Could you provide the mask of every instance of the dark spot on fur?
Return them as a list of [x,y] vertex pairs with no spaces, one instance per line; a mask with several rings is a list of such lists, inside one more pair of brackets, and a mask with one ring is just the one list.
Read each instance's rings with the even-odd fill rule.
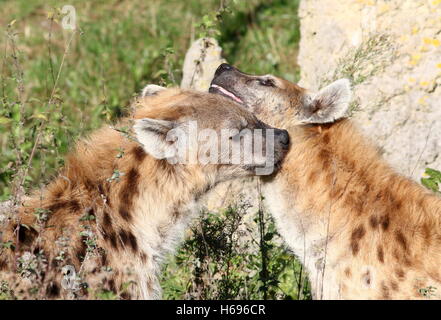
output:
[[124,300],[131,300],[131,296],[128,292],[124,292],[120,294],[120,297]]
[[93,191],[95,189],[94,184],[90,179],[86,178],[84,181],[84,187],[89,191]]
[[138,246],[136,238],[132,233],[129,233],[128,238],[129,236],[129,243],[134,253],[135,251],[135,254],[138,250]]
[[79,202],[76,200],[71,200],[69,203],[69,207],[70,211],[71,211],[75,212],[80,211],[81,207]]
[[35,255],[40,253],[41,249],[42,251],[41,247],[37,246],[33,249],[32,253],[33,251],[33,255],[34,253]]
[[66,201],[55,201],[55,203],[51,204],[47,209],[51,211],[53,213],[61,209],[66,207]]
[[369,223],[372,229],[376,229],[378,227],[379,223],[379,222],[376,216],[374,215],[372,215],[369,220]]
[[119,234],[120,239],[125,246],[127,245],[128,241],[128,235],[126,231],[122,230],[121,231],[120,229]]
[[109,289],[115,293],[117,292],[115,282],[113,279],[109,279],[108,283],[109,287]]
[[106,211],[104,211],[103,216],[103,222],[102,220],[103,226],[107,229],[111,229],[112,227],[112,220],[108,212]]
[[351,269],[350,271],[349,267],[346,267],[344,271],[344,273],[348,278],[351,277]]
[[172,174],[174,170],[174,166],[170,164],[167,160],[163,159],[162,159],[155,162],[157,165],[159,170],[168,175]]
[[425,238],[426,243],[429,243],[432,237],[432,232],[429,224],[428,223],[424,223],[422,227],[423,234],[424,240]]
[[377,256],[378,260],[382,263],[384,263],[384,253],[383,249],[381,245],[379,245],[377,249]]
[[407,252],[407,241],[405,237],[401,231],[396,231],[395,233],[395,237],[398,242],[405,252],[406,250]]
[[80,263],[82,263],[83,262],[86,255],[86,245],[84,241],[86,239],[83,237],[77,249],[76,256]]
[[86,214],[90,216],[94,216],[95,218],[95,213],[93,208],[91,206],[86,212]]
[[104,252],[102,252],[101,255],[101,262],[102,266],[106,266],[107,264],[107,254]]
[[308,176],[308,183],[311,184],[315,183],[319,174],[319,172],[314,170],[310,172]]
[[391,288],[393,291],[397,291],[398,290],[398,286],[397,282],[393,281],[391,281],[390,284]]
[[119,210],[120,215],[124,220],[129,221],[131,220],[131,216],[127,208],[126,208],[122,206],[121,206]]
[[143,251],[140,255],[142,262],[145,263],[147,262],[147,256]]
[[177,209],[174,209],[172,213],[173,221],[175,221],[181,216],[181,212]]
[[330,138],[329,133],[325,133],[324,135],[323,133],[322,139],[323,143],[328,144],[329,144],[330,140]]
[[55,283],[51,283],[47,286],[46,291],[46,295],[50,298],[54,298],[59,296],[60,290],[59,286]]
[[7,268],[7,264],[5,260],[4,259],[0,259],[0,271],[6,270]]
[[35,239],[38,235],[38,232],[31,227],[28,226],[26,227],[22,225],[18,227],[18,240],[21,246],[28,246],[32,244]]
[[359,246],[358,242],[351,242],[351,248],[353,255],[357,255],[359,250]]
[[386,285],[384,281],[382,281],[381,284],[382,299],[390,299],[390,296],[389,289]]
[[127,221],[131,220],[130,211],[132,207],[133,198],[138,194],[138,184],[140,176],[138,172],[135,168],[131,168],[127,174],[124,186],[122,187],[120,195],[120,202],[126,207],[120,206],[119,212],[122,218]]
[[407,267],[411,267],[412,265],[412,263],[410,259],[409,258],[408,254],[405,254],[403,257],[403,264]]
[[138,246],[137,241],[135,237],[131,232],[122,230],[119,232],[119,236],[121,240],[125,246],[129,246],[132,250],[132,251],[136,253],[138,249]]
[[352,234],[351,235],[351,247],[353,255],[355,255],[357,254],[359,250],[359,246],[358,242],[362,239],[365,234],[365,230],[363,226],[361,224],[360,226],[353,230]]
[[132,153],[136,161],[141,162],[145,159],[146,155],[147,155],[143,148],[141,146],[137,146],[132,149]]
[[318,155],[319,158],[322,163],[322,170],[326,170],[325,171],[330,167],[331,161],[331,155],[329,151],[323,149],[323,150],[320,151]]
[[395,273],[400,281],[403,281],[406,275],[402,269],[397,269],[396,268]]
[[366,286],[370,286],[372,280],[371,279],[371,275],[369,270],[367,270],[362,276],[362,280],[363,280]]
[[58,189],[57,190],[53,192],[52,197],[55,200],[57,200],[62,197],[64,193],[64,189],[60,188]]
[[67,209],[70,211],[75,212],[80,211],[81,207],[79,202],[76,200],[70,200],[68,201],[55,201],[55,203],[54,203],[47,208],[48,209],[53,213],[61,209]]
[[113,248],[116,249],[118,249],[118,245],[116,236],[114,232],[109,232],[107,235],[107,239],[105,240],[108,240]]
[[97,185],[98,189],[98,190],[101,195],[106,195],[104,191],[103,185],[101,183]]
[[390,220],[388,215],[387,214],[385,215],[381,218],[381,226],[383,231],[389,230],[388,229],[390,224]]

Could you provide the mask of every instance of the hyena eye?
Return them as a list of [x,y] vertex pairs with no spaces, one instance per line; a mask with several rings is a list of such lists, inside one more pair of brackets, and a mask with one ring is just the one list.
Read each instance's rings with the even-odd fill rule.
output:
[[274,87],[275,87],[275,84],[273,80],[269,78],[264,78],[266,79],[258,79],[259,84],[263,86]]

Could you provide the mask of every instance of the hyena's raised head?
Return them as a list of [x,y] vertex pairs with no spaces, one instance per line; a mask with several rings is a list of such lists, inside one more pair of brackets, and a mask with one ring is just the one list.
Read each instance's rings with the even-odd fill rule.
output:
[[287,131],[273,128],[258,119],[249,111],[234,102],[219,95],[200,93],[189,91],[174,91],[166,90],[161,90],[146,100],[147,107],[139,109],[135,114],[135,122],[134,129],[137,139],[143,146],[147,153],[158,159],[163,159],[173,165],[184,166],[210,177],[216,182],[237,177],[271,174],[274,170],[279,168],[289,146],[289,137]]
[[345,79],[338,80],[321,89],[318,93],[311,93],[295,84],[281,78],[271,75],[258,76],[246,74],[227,64],[222,64],[218,68],[212,81],[209,91],[225,96],[244,106],[263,120],[273,125],[279,125],[283,127],[300,124],[315,124],[330,123],[344,117],[348,109],[351,98],[351,90],[349,81]]

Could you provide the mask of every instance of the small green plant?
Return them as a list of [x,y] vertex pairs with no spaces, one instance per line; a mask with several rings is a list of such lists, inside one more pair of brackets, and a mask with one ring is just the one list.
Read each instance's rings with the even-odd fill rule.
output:
[[119,182],[121,177],[126,173],[124,173],[122,172],[117,169],[115,169],[111,177],[107,178],[107,181],[110,182],[114,181]]
[[10,300],[14,299],[13,291],[10,289],[6,281],[1,281],[0,284],[0,300]]
[[175,259],[170,261],[163,275],[162,286],[164,290],[164,298],[169,299],[310,299],[309,286],[305,277],[302,278],[302,267],[293,256],[286,251],[277,232],[273,221],[267,213],[261,210],[254,214],[250,211],[250,206],[245,202],[240,201],[219,212],[204,211],[201,221],[192,227],[192,235],[183,245]]
[[419,291],[421,295],[427,298],[430,298],[435,295],[437,288],[432,286],[429,286],[425,288],[420,288]]
[[119,300],[119,299],[118,295],[113,292],[112,291],[103,289],[103,290],[96,292],[95,293],[95,299],[100,300]]
[[421,183],[427,188],[433,191],[433,192],[440,193],[441,179],[441,172],[437,170],[429,168],[427,168],[424,173],[426,177],[421,178]]

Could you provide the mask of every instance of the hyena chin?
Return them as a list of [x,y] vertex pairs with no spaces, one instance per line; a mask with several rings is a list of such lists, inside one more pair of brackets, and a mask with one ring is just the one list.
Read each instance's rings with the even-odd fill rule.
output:
[[[176,89],[164,90],[156,86],[148,86],[136,101],[131,115],[112,127],[104,127],[94,133],[87,139],[79,142],[73,152],[67,157],[65,168],[44,190],[25,200],[16,213],[10,214],[2,232],[2,245],[0,255],[0,278],[2,287],[12,296],[19,298],[83,298],[98,299],[104,295],[124,299],[144,299],[161,298],[161,293],[158,278],[163,257],[184,236],[184,229],[197,212],[195,201],[219,181],[254,175],[264,159],[274,163],[276,169],[287,152],[289,141],[287,131],[271,128],[235,102],[220,96]],[[226,129],[239,131],[243,129],[273,131],[273,152],[259,152],[255,162],[212,161],[207,163],[182,161],[181,144],[168,139],[168,134],[172,129],[180,132],[179,140],[191,141],[188,122],[196,122],[200,130],[208,129],[217,133]],[[220,139],[210,140],[213,145],[187,144],[188,150],[199,156],[226,145],[227,151],[241,143],[232,137],[223,135]],[[265,146],[265,137],[261,137]]]
[[314,297],[320,299],[412,299],[441,298],[441,198],[414,182],[396,173],[381,157],[376,149],[357,131],[350,120],[345,118],[351,98],[350,82],[342,79],[330,84],[316,93],[311,93],[293,83],[271,75],[257,76],[246,74],[227,64],[222,64],[216,72],[209,91],[229,98],[241,104],[271,125],[287,129],[291,138],[291,146],[282,168],[273,180],[264,178],[263,192],[269,209],[274,216],[279,230],[285,240],[307,269]]

